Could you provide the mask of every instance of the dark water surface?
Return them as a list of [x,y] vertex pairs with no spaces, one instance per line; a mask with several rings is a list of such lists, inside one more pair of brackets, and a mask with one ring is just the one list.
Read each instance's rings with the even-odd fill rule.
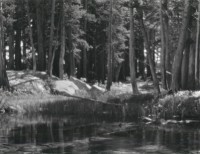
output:
[[11,117],[1,116],[0,125],[0,153],[15,154],[39,154],[43,153],[60,154],[113,154],[180,154],[200,154],[200,129],[196,127],[178,125],[168,126],[153,126],[135,123],[126,122],[122,123],[110,120],[106,121],[100,120],[93,118],[89,120],[85,118],[65,117],[53,117],[37,116],[33,117],[27,116],[20,117],[16,116]]

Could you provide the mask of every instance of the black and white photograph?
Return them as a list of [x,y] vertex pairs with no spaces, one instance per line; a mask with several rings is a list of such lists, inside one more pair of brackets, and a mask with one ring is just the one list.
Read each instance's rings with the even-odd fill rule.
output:
[[200,154],[200,0],[0,0],[0,154]]

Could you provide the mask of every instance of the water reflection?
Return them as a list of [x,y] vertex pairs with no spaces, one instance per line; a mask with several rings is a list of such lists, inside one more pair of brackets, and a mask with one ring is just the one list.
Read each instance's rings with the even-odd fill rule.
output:
[[189,153],[194,154],[200,153],[200,130],[197,128],[187,127],[179,125],[173,126],[152,126],[130,123],[108,122],[96,119],[84,119],[72,117],[53,117],[37,116],[33,117],[27,116],[22,117],[1,117],[0,124],[1,125],[0,132],[0,153],[18,154],[25,153],[29,153],[42,154],[40,153],[65,154],[88,153],[93,154],[97,153],[108,154],[128,153],[139,154],[178,154],[182,153],[187,154]]

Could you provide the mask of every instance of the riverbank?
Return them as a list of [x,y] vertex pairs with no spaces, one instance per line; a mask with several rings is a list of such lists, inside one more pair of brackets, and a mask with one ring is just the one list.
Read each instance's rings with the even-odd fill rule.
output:
[[[66,77],[62,80],[56,77],[49,78],[45,72],[38,72],[34,73],[31,71],[7,71],[9,82],[12,90],[10,92],[1,90],[0,95],[0,111],[2,114],[7,112],[8,113],[18,113],[35,112],[43,110],[41,107],[48,103],[44,108],[48,108],[47,106],[51,103],[50,107],[54,102],[56,107],[59,103],[55,103],[58,102],[91,102],[95,104],[95,108],[99,107],[99,104],[101,104],[101,108],[108,106],[121,106],[115,104],[120,103],[132,96],[131,83],[114,83],[110,91],[105,91],[105,85],[99,84],[97,83],[92,85],[88,84],[81,80],[74,78],[69,79]],[[140,82],[139,87],[142,94],[146,94],[148,92],[144,89],[152,89],[152,82]],[[87,103],[82,103],[84,108],[89,105],[84,105]],[[147,94],[153,97],[153,94]],[[79,103],[78,106],[82,106]],[[88,103],[86,104],[92,104]]]
[[166,91],[162,90],[162,97],[155,97],[153,85],[151,81],[144,81],[138,80],[138,85],[140,93],[139,95],[132,95],[131,83],[113,83],[111,91],[105,91],[105,85],[96,83],[92,85],[88,84],[81,80],[74,78],[69,79],[66,77],[62,80],[55,77],[49,78],[45,72],[38,72],[34,73],[31,71],[7,71],[8,76],[12,91],[8,92],[1,90],[0,95],[0,110],[1,114],[8,113],[17,113],[21,114],[28,113],[35,113],[40,112],[56,114],[82,114],[91,116],[95,114],[100,115],[127,118],[140,117],[147,117],[154,121],[158,119],[183,119],[192,118],[196,119],[200,117],[200,92],[196,91],[197,92],[182,91],[172,95],[166,95]]

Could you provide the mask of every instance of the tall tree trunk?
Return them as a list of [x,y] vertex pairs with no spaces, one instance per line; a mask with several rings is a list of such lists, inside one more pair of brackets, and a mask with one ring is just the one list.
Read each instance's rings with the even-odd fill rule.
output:
[[43,10],[42,2],[44,2],[40,0],[36,0],[36,8],[37,24],[37,31],[38,47],[38,70],[41,71],[45,71],[46,67],[46,61],[43,42],[44,41],[43,38],[43,12],[42,8]]
[[191,81],[186,85],[188,85],[188,89],[190,90],[194,90],[195,88],[195,43],[194,39],[195,41],[195,37],[196,33],[195,30],[192,30],[191,37],[193,41],[193,43],[192,41],[190,46],[189,61],[189,66],[188,79]]
[[144,59],[145,61],[144,50],[144,42],[143,44],[144,40],[143,39],[139,40],[141,41],[138,53],[139,57],[139,73],[141,76],[143,80],[145,77],[145,63]]
[[98,68],[100,71],[99,72],[99,76],[98,74],[99,78],[99,83],[100,81],[103,85],[105,82],[105,74],[106,70],[105,65],[106,61],[105,63],[106,59],[106,53],[105,52],[107,51],[103,50],[100,54],[99,63],[98,64]]
[[70,76],[75,76],[75,68],[74,57],[74,53],[73,49],[72,45],[73,47],[72,40],[72,28],[70,24],[68,31],[69,46],[69,52],[70,60],[69,58],[70,64]]
[[187,90],[185,89],[187,89],[188,77],[189,61],[190,44],[191,40],[190,41],[190,36],[187,40],[186,45],[185,43],[185,48],[183,56],[182,64],[181,77],[181,89]]
[[115,72],[115,82],[119,82],[119,77],[122,66],[123,62],[119,62],[121,63],[117,64]]
[[27,47],[26,34],[25,29],[24,27],[22,32],[23,34],[23,56],[24,62],[26,60],[27,56],[26,51]]
[[2,2],[3,4],[2,0],[0,2],[0,87],[4,89],[9,90],[10,88],[8,79],[6,71],[5,62],[4,58],[3,57],[4,46],[3,41],[4,43],[3,39],[4,33],[3,20],[3,16],[2,11],[3,13],[2,6]]
[[112,54],[113,56],[112,51],[113,53],[112,48],[112,15],[113,7],[112,9],[113,5],[113,0],[110,0],[110,9],[109,22],[109,26],[108,39],[108,43],[109,41],[108,46],[108,57],[107,62],[108,62],[107,66],[108,64],[107,78],[107,82],[106,89],[109,91],[111,87],[112,83],[112,65],[113,65],[112,63],[113,59]]
[[59,61],[59,76],[62,80],[63,79],[64,71],[63,63],[64,59],[65,51],[65,12],[64,8],[65,10],[64,5],[65,7],[64,3],[65,4],[64,0],[62,0],[62,11],[61,26],[61,47]]
[[12,23],[9,27],[9,69],[14,69],[14,34],[13,25]]
[[30,10],[29,7],[29,0],[26,0],[27,5],[27,9],[28,23],[29,32],[29,36],[31,47],[32,53],[33,67],[33,73],[37,72],[36,71],[36,60],[35,49],[33,39],[33,34],[31,26]]
[[[68,31],[69,46],[70,61],[70,76],[75,76],[75,66],[74,53],[73,49],[72,36],[72,23],[70,23]],[[69,8],[72,8],[72,0],[69,0]]]
[[21,52],[21,31],[20,24],[21,23],[17,22],[16,29],[15,44],[15,66],[16,70],[21,70],[22,67],[20,66],[22,65],[21,60],[22,57]]
[[165,89],[167,89],[166,76],[166,67],[165,63],[166,65],[165,59],[166,61],[166,39],[164,31],[165,31],[164,26],[163,11],[164,13],[163,6],[164,8],[163,4],[164,6],[163,2],[164,4],[163,0],[161,0],[160,3],[160,17],[161,33],[161,73],[162,79],[161,77],[162,87]]
[[183,53],[185,43],[186,39],[186,34],[189,22],[190,17],[191,1],[192,0],[185,0],[185,4],[183,21],[182,27],[180,35],[177,49],[175,55],[173,64],[172,77],[172,81],[171,88],[174,92],[175,91],[180,89],[180,78],[181,68]]
[[135,62],[136,64],[135,58],[136,60],[135,54],[135,50],[134,43],[135,39],[134,34],[134,23],[133,8],[132,6],[133,0],[130,0],[130,32],[129,47],[129,63],[130,73],[132,88],[133,94],[137,94],[139,93],[136,81],[136,73]]
[[145,47],[147,51],[147,56],[149,63],[152,76],[155,88],[158,94],[160,93],[160,89],[159,84],[157,77],[156,72],[154,65],[154,63],[152,59],[152,52],[150,47],[150,43],[149,42],[147,33],[146,28],[144,24],[143,17],[143,13],[139,5],[137,8],[137,10],[139,14],[139,20],[141,27],[144,39],[145,45]]
[[52,0],[52,4],[51,15],[51,20],[50,35],[49,47],[48,60],[48,70],[47,72],[50,77],[52,76],[53,64],[53,45],[54,31],[54,20],[55,8],[55,4],[56,0]]
[[199,74],[200,73],[199,68],[199,66],[200,62],[199,64],[200,57],[199,53],[200,47],[200,3],[199,1],[198,10],[198,14],[197,27],[196,42],[195,58],[195,84],[196,88],[199,88],[200,83],[199,80],[200,79]]
[[184,90],[188,89],[188,80],[189,64],[189,60],[190,50],[190,46],[192,42],[191,34],[192,28],[192,21],[191,17],[189,23],[188,27],[189,31],[188,29],[186,33],[186,38],[185,49],[183,53],[182,67],[181,70],[181,89],[185,89]]
[[[83,50],[83,77],[87,78],[87,52],[85,48]],[[87,37],[87,19],[85,19],[84,22],[84,26],[85,36],[85,40]],[[89,1],[85,0],[84,8],[87,12],[88,3],[88,2]]]
[[170,88],[171,76],[171,72],[170,74],[171,70],[170,55],[170,48],[169,33],[169,24],[168,9],[168,0],[164,0],[163,3],[163,22],[165,41],[165,61],[166,77],[166,85],[168,90]]
[[[97,53],[98,55],[97,51],[96,38],[93,38],[93,47],[94,51],[93,49],[94,55],[93,53],[94,57],[93,60],[94,58],[94,63],[93,61],[94,65],[94,78],[98,77],[97,76],[97,71],[98,73],[97,68]],[[97,35],[97,32],[95,28],[95,33],[94,31],[95,35]]]

